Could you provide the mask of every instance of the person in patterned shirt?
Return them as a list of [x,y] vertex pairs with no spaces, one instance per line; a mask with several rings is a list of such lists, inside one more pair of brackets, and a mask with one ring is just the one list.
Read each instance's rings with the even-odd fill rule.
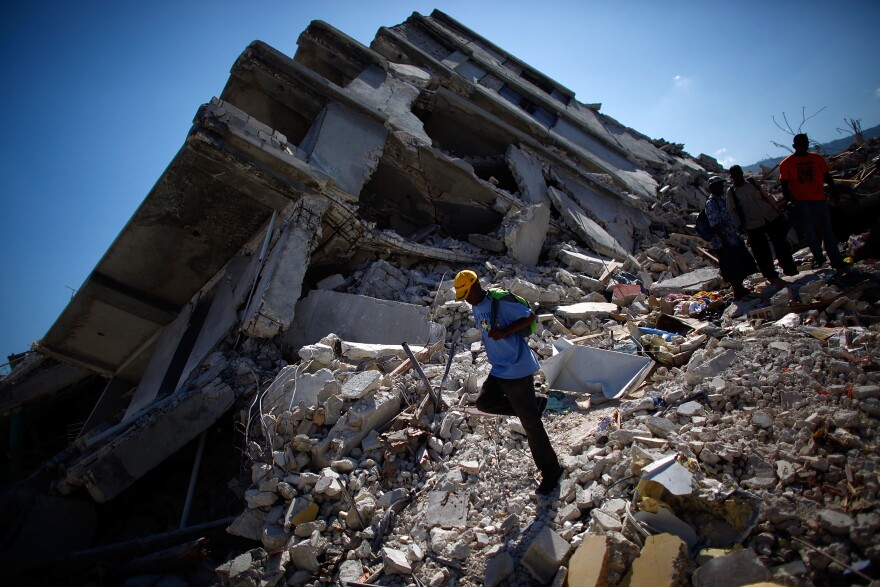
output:
[[714,234],[710,242],[710,248],[717,257],[722,278],[732,286],[734,297],[741,300],[751,292],[742,284],[745,278],[758,270],[757,266],[751,254],[740,237],[728,210],[724,189],[724,179],[718,176],[711,176],[708,181],[710,196],[705,206],[705,213]]

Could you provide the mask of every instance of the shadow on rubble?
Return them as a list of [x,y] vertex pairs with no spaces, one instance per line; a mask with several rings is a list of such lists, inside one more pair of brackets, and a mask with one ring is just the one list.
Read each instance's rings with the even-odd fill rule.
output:
[[187,495],[199,442],[198,437],[115,499],[105,503],[95,503],[83,490],[64,496],[48,491],[49,483],[44,475],[37,475],[7,490],[0,496],[2,536],[0,563],[4,568],[2,584],[88,586],[121,585],[136,577],[152,576],[156,581],[163,576],[176,578],[180,584],[207,585],[217,583],[214,568],[228,557],[228,553],[245,549],[247,541],[227,533],[226,528],[239,512],[244,491],[250,483],[248,475],[241,472],[241,442],[233,428],[231,414],[227,414],[205,432],[204,450],[191,500],[187,504]]

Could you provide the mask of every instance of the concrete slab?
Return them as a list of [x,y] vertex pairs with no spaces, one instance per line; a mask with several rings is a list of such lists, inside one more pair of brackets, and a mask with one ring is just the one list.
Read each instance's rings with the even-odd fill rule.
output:
[[553,187],[548,187],[548,194],[555,207],[562,217],[566,225],[580,237],[586,245],[599,254],[621,259],[628,259],[632,256],[623,248],[619,242],[597,223],[586,215],[580,208],[576,202],[563,192]]
[[514,145],[510,145],[505,155],[506,160],[519,188],[521,199],[525,202],[534,204],[541,203],[550,203],[541,162],[532,152],[524,148],[519,148]]
[[613,259],[572,251],[562,250],[559,252],[558,258],[574,270],[584,273],[593,278],[598,278],[604,273]]
[[700,291],[712,291],[720,287],[723,281],[717,268],[711,267],[700,269],[652,284],[649,290],[651,294],[658,296],[664,296],[670,293],[696,293]]
[[641,385],[654,363],[650,358],[576,345],[571,345],[565,350],[542,362],[541,366],[549,388],[582,393],[598,393],[601,388],[601,393],[608,398],[619,398]]
[[[393,345],[379,344],[357,343],[346,341],[341,342],[341,352],[342,356],[353,361],[363,361],[367,360],[380,361],[385,361],[391,359],[406,359],[407,356],[401,344]],[[415,345],[409,345],[413,353],[419,353],[427,347]]]
[[436,332],[432,335],[427,307],[337,292],[312,290],[306,298],[297,303],[294,321],[283,340],[297,348],[314,342],[333,332],[345,341],[397,345],[404,341],[412,344],[425,345],[435,340]]
[[114,498],[145,474],[196,437],[231,407],[234,400],[234,393],[227,385],[215,387],[208,391],[194,390],[181,394],[172,402],[163,405],[161,410],[145,416],[107,444],[70,465],[67,471],[67,481],[72,485],[84,485],[96,502],[103,503]]
[[688,578],[690,567],[686,544],[677,537],[670,534],[660,534],[646,538],[644,547],[638,557],[633,563],[624,580],[629,587],[672,587],[688,583]]
[[462,492],[432,491],[428,497],[428,506],[425,524],[429,527],[440,527],[448,529],[455,528],[466,528],[467,522],[469,493]]
[[382,155],[388,133],[388,129],[380,122],[360,112],[354,111],[339,103],[330,102],[313,123],[311,128],[300,146],[307,154],[306,162],[323,171],[333,178],[336,186],[356,197],[376,168]]
[[[268,140],[273,136],[234,108],[217,101],[200,109],[186,142],[42,341],[42,352],[96,372],[137,381],[145,371],[152,350],[147,344],[160,328],[172,322],[195,294],[247,243],[272,214],[297,196],[292,186],[322,185],[305,163],[287,166],[279,177],[248,173],[257,158],[270,166],[296,158],[284,151],[280,141],[260,141],[257,137],[261,131]],[[244,150],[230,151],[230,146],[248,145],[249,162],[237,158]]]
[[388,64],[395,67],[391,70],[398,75],[394,75],[375,65],[370,65],[345,87],[346,92],[363,104],[371,106],[387,115],[390,123],[408,134],[415,140],[425,145],[431,145],[433,140],[425,133],[423,123],[412,111],[411,106],[420,94],[420,89],[408,81],[414,76],[427,76],[428,82],[431,76],[424,71],[416,67],[394,64]]
[[241,330],[246,335],[259,338],[271,338],[288,329],[294,318],[294,309],[302,288],[302,280],[309,265],[310,257],[322,233],[321,218],[329,207],[327,199],[316,197],[304,197],[294,203],[289,220],[270,253],[259,283],[249,306],[244,313]]
[[317,464],[322,467],[328,467],[332,461],[348,456],[353,448],[357,447],[370,432],[386,423],[399,413],[401,401],[399,394],[381,390],[355,403],[336,423],[324,438],[315,446],[313,456]]
[[346,400],[358,400],[363,398],[371,392],[378,388],[383,375],[377,371],[370,370],[357,373],[344,382],[341,392],[342,398]]
[[591,317],[607,318],[610,313],[615,313],[619,312],[619,308],[616,304],[608,302],[583,302],[565,306],[558,307],[555,311],[555,315],[573,321],[587,319]]
[[504,226],[504,240],[509,256],[524,265],[531,267],[537,265],[548,231],[551,213],[549,204],[539,203],[523,207],[517,214],[505,219]]
[[603,535],[594,535],[588,534],[572,556],[568,563],[568,587],[602,587],[608,584],[609,560],[610,556],[608,538]]
[[322,369],[313,374],[301,373],[298,365],[288,365],[281,370],[266,392],[263,402],[264,408],[279,415],[285,411],[302,403],[309,407],[318,405],[320,393],[328,382],[334,379],[332,372],[328,369]]

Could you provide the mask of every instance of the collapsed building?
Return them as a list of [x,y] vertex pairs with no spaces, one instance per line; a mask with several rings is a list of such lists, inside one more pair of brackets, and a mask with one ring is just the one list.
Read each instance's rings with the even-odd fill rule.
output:
[[[676,501],[663,492],[688,475],[699,476],[700,491],[730,498],[703,516],[728,529],[711,535],[713,547],[743,543],[760,520],[753,497],[711,482],[735,458],[709,441],[670,442],[670,422],[685,415],[680,406],[665,419],[648,414],[659,399],[634,399],[607,420],[600,406],[623,400],[648,380],[659,390],[674,383],[712,381],[701,408],[689,397],[687,434],[722,420],[705,411],[738,409],[761,390],[766,404],[777,391],[716,381],[744,343],[725,341],[711,324],[677,323],[689,343],[637,339],[643,362],[603,355],[590,361],[557,340],[615,341],[609,322],[634,320],[637,313],[675,314],[666,294],[718,290],[721,277],[691,226],[707,195],[701,185],[717,164],[705,155],[695,160],[674,144],[650,139],[575,99],[575,94],[440,11],[380,30],[369,48],[317,20],[300,35],[293,59],[256,40],[236,59],[221,95],[199,108],[185,142],[146,198],[46,335],[3,382],[0,398],[9,444],[10,489],[5,492],[3,559],[15,577],[30,577],[49,559],[86,572],[108,557],[117,579],[205,550],[204,536],[216,539],[211,577],[225,584],[323,584],[380,580],[409,585],[418,571],[426,583],[597,584],[656,584],[657,576],[637,575],[639,547],[658,550],[682,583],[695,564],[685,553],[701,540],[685,540],[668,517],[653,523],[657,535],[628,540],[612,518],[636,518],[624,498]],[[516,422],[486,423],[465,408],[488,371],[466,308],[449,297],[453,274],[468,266],[539,307],[540,328],[529,343],[543,361],[547,389],[586,393],[565,379],[578,362],[612,373],[592,380],[597,419],[575,427],[559,507],[539,511],[513,498],[501,518],[472,519],[487,500],[466,488],[501,461],[461,441],[501,425],[504,452],[517,451]],[[879,393],[870,352],[857,375],[838,365],[841,381],[869,410],[828,417],[843,429],[869,430]],[[780,319],[793,304],[833,287],[813,280],[798,300],[778,294],[757,305],[733,307],[723,318]],[[816,308],[853,309],[868,324],[871,305],[856,299],[874,286],[861,283]],[[857,432],[834,436],[865,471],[846,478],[867,488],[873,464],[862,455]],[[703,466],[698,475],[676,471],[664,451],[670,448]],[[755,577],[767,578],[755,554],[770,556],[768,547],[737,556]],[[764,439],[772,417],[749,406],[747,412]],[[860,538],[880,523],[875,510],[857,523]],[[25,427],[46,429],[26,451]],[[822,523],[838,532],[841,518],[823,513]],[[662,395],[670,405],[685,396],[678,388]],[[153,520],[121,527],[118,521],[137,516]],[[600,554],[614,547],[627,555],[614,560]],[[518,580],[513,572],[517,559],[529,573]],[[51,518],[58,527],[48,539],[43,525]],[[675,481],[647,477],[675,470]],[[409,530],[394,534],[396,517]],[[712,298],[700,311],[719,309]],[[241,542],[220,542],[218,532]]]

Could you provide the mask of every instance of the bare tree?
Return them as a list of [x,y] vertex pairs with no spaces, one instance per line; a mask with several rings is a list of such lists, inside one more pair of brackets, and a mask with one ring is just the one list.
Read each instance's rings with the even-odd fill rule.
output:
[[852,134],[855,144],[862,144],[864,141],[861,125],[861,119],[856,119],[852,118],[848,119],[844,118],[844,122],[847,124],[846,128],[836,128],[837,131],[842,134]]
[[[802,119],[796,131],[788,121],[786,113],[782,111],[782,119],[785,125],[780,124],[774,115],[770,116],[776,126],[784,132],[792,136],[802,133],[804,124],[809,120],[813,118],[828,107],[824,106],[811,115],[807,116],[805,107],[802,107]],[[789,152],[794,152],[789,146],[778,143],[774,141],[769,141],[774,145],[779,148],[785,149]],[[819,150],[819,143],[813,139],[810,139],[810,147],[814,150]]]

